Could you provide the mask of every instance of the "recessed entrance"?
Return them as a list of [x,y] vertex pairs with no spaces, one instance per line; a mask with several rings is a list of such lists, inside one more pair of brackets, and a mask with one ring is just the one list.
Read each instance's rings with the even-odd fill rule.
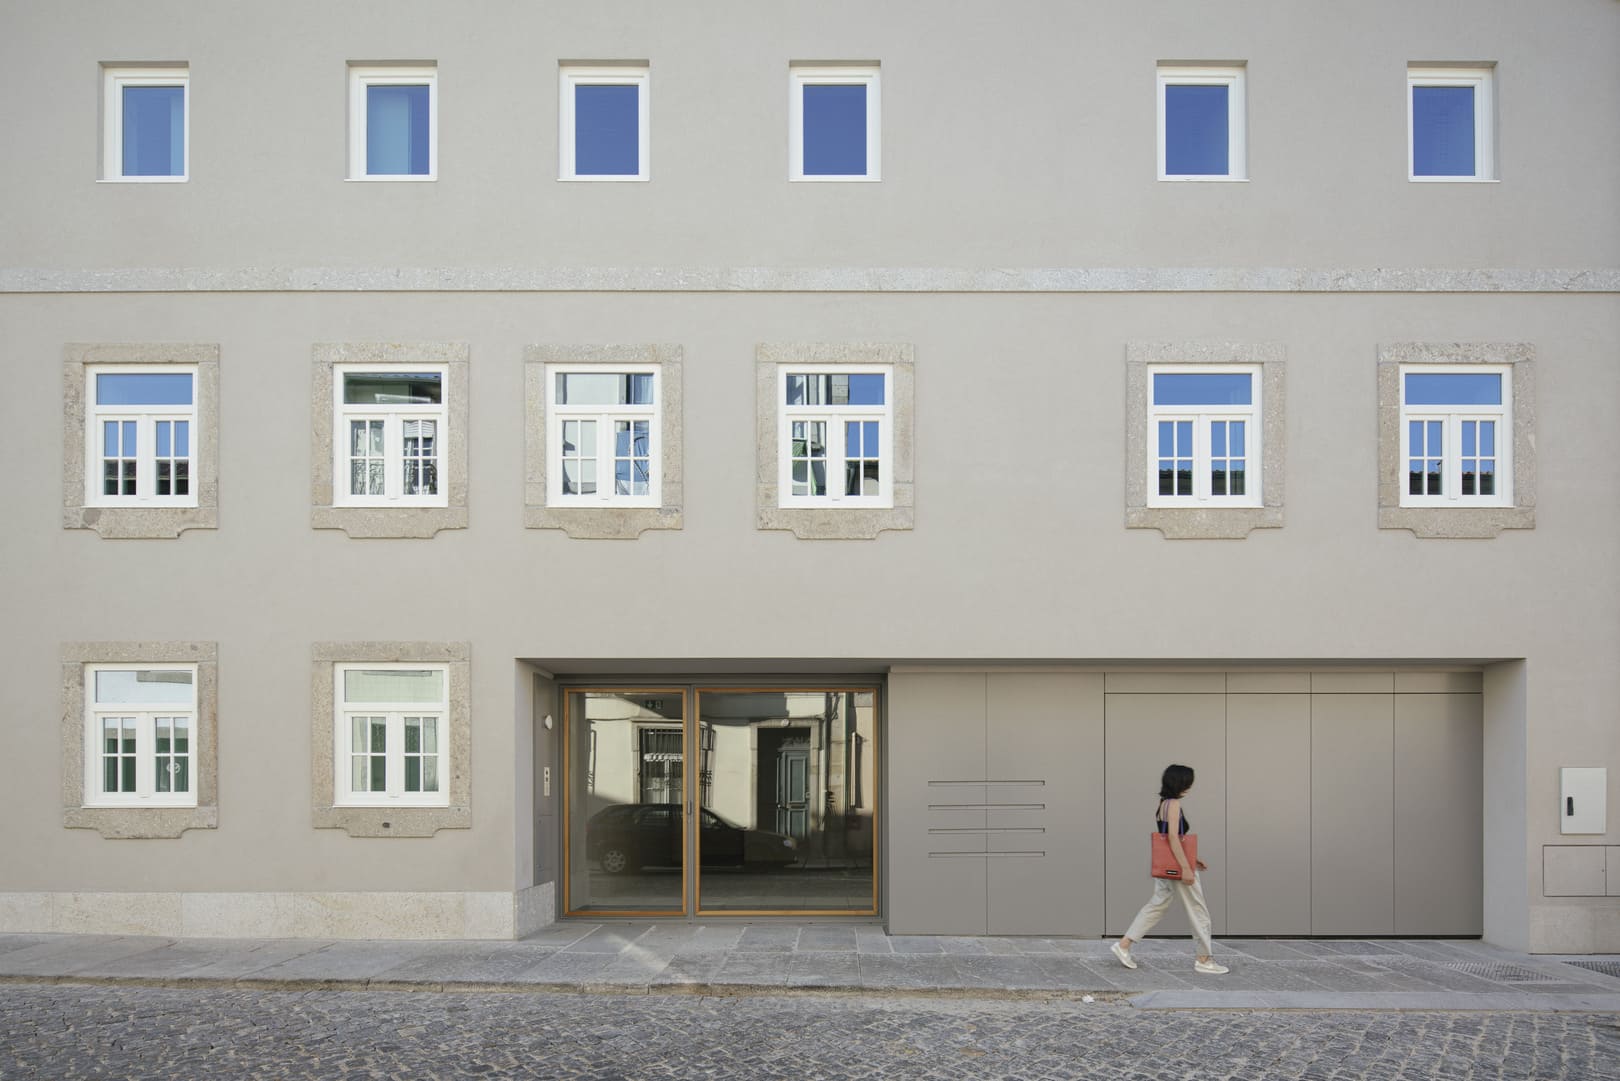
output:
[[570,688],[564,692],[566,911],[568,915],[876,915],[877,740],[878,690],[877,686],[686,687]]

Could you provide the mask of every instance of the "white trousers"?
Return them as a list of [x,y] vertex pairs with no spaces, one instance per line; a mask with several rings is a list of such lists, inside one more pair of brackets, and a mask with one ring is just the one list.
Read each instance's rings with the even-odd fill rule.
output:
[[1173,896],[1179,896],[1189,918],[1200,957],[1211,957],[1211,917],[1203,895],[1199,878],[1196,873],[1192,882],[1155,878],[1153,895],[1136,916],[1125,936],[1135,942],[1139,941],[1153,929],[1168,910]]

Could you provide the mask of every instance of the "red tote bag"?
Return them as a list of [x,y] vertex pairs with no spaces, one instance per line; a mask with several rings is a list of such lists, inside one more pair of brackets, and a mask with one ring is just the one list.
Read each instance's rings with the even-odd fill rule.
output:
[[[1151,834],[1151,877],[1180,881],[1185,880],[1170,844],[1170,834],[1157,832]],[[1197,836],[1192,832],[1180,836],[1183,849],[1189,864],[1196,869],[1197,863]]]

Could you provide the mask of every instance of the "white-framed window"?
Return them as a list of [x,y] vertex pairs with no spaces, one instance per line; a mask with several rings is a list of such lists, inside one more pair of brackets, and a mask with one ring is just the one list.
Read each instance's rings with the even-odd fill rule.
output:
[[1150,448],[1147,506],[1201,506],[1261,507],[1261,440],[1257,425],[1262,413],[1260,370],[1258,366],[1178,365],[1148,368],[1148,441]]
[[893,450],[892,369],[886,366],[842,365],[826,369],[784,366],[779,369],[779,499],[782,507],[808,506],[889,507],[893,505]]
[[197,370],[193,367],[170,365],[118,365],[86,367],[89,421],[86,425],[87,504],[91,506],[140,506],[197,507],[196,474]]
[[339,806],[447,806],[449,773],[449,675],[447,665],[394,663],[334,664],[335,737],[334,760],[335,803]]
[[1245,71],[1242,66],[1202,67],[1182,65],[1160,65],[1157,71],[1158,177],[1162,180],[1246,180],[1246,126]]
[[790,180],[876,181],[880,179],[880,91],[879,68],[876,64],[825,65],[790,65]]
[[445,397],[447,366],[431,364],[419,365],[340,365],[334,369],[334,506],[446,506],[447,498],[441,468],[448,436]]
[[552,443],[547,456],[548,503],[557,506],[603,506],[655,507],[661,505],[661,396],[659,365],[628,365],[615,369],[598,365],[572,368],[566,365],[548,365],[545,372],[547,391],[547,430]]
[[188,807],[197,806],[197,666],[181,664],[100,664],[85,666],[86,748],[84,805],[91,807],[163,806]]
[[1413,507],[1512,506],[1512,471],[1511,368],[1507,366],[1458,365],[1454,366],[1425,364],[1400,367],[1400,455],[1404,478],[1399,505]]
[[103,149],[103,180],[114,181],[153,182],[183,182],[188,179],[189,117],[189,69],[184,66],[148,66],[122,67],[104,66]]
[[559,178],[563,180],[640,181],[649,180],[649,100],[650,70],[646,64],[590,65],[564,63],[560,67]]
[[1407,82],[1408,150],[1409,179],[1415,181],[1488,181],[1494,179],[1494,127],[1493,72],[1489,67],[1425,67],[1409,66]]
[[437,72],[434,66],[349,66],[350,101],[349,116],[350,153],[350,180],[435,180],[437,173]]

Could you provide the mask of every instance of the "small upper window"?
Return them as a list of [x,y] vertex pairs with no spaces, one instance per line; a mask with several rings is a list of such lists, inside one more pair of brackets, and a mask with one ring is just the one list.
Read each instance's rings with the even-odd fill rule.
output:
[[86,666],[86,758],[84,805],[89,806],[196,806],[197,669],[195,665],[117,665]]
[[1150,384],[1148,438],[1155,452],[1151,457],[1147,506],[1261,506],[1260,441],[1254,426],[1261,414],[1259,369],[1178,365],[1149,369]]
[[649,72],[647,65],[593,66],[563,64],[561,70],[559,133],[560,137],[560,180],[647,180],[649,176],[648,156]]
[[893,371],[885,367],[843,366],[834,370],[811,371],[783,366],[780,370],[779,459],[780,506],[892,506],[893,439],[890,385]]
[[1408,73],[1409,179],[1421,181],[1493,180],[1493,133],[1492,70],[1485,68],[1410,67]]
[[1400,452],[1406,478],[1400,501],[1402,506],[1511,506],[1511,370],[1504,367],[1422,365],[1401,368]]
[[548,431],[554,444],[548,454],[548,503],[559,506],[660,506],[660,419],[657,366],[636,366],[617,371],[549,366]]
[[184,181],[188,179],[188,116],[189,70],[184,67],[105,67],[103,179],[126,181]]
[[196,506],[195,470],[196,370],[169,365],[148,367],[122,365],[87,368],[90,421],[87,425],[87,504],[94,506]]
[[880,180],[880,125],[879,70],[877,65],[793,65],[790,69],[790,180]]
[[1246,178],[1245,80],[1243,67],[1199,67],[1163,64],[1158,70],[1158,175],[1161,180],[1241,180]]
[[431,180],[436,178],[436,135],[437,131],[436,68],[431,66],[350,66],[350,179],[411,180]]
[[335,664],[335,804],[341,806],[448,806],[449,744],[447,734],[449,713],[448,668],[443,665],[378,664]]
[[446,440],[447,416],[443,393],[447,375],[443,366],[340,366],[335,373],[335,505],[446,506],[448,501],[440,479],[440,465]]

